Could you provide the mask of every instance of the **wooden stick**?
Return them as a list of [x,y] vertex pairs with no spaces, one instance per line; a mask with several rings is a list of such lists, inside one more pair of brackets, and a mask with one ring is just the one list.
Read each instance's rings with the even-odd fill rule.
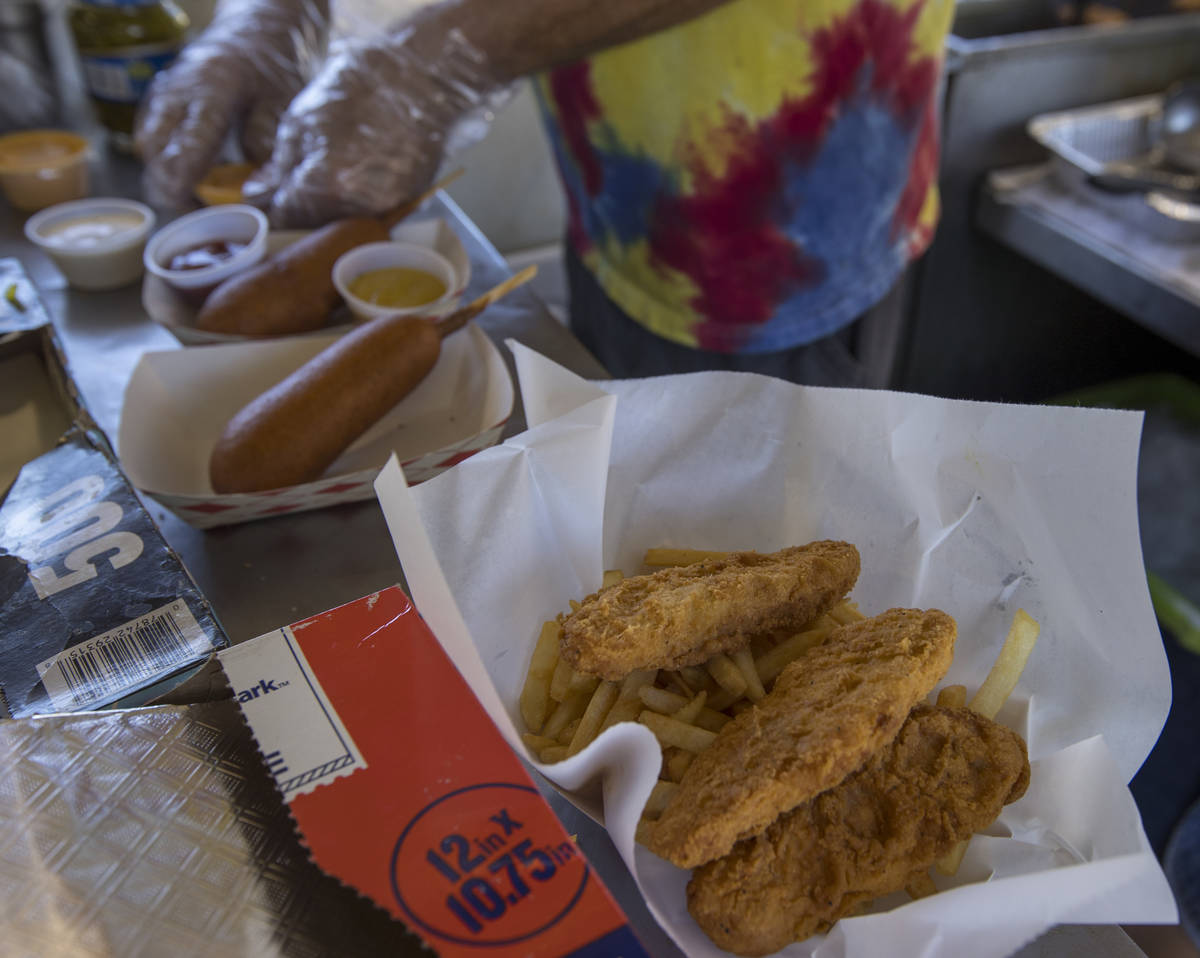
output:
[[467,305],[436,320],[435,325],[442,339],[460,329],[489,306],[520,286],[532,279],[537,274],[537,265],[530,265],[477,298]]
[[412,199],[402,204],[390,212],[383,215],[381,221],[385,228],[390,230],[400,222],[417,210],[426,200],[458,179],[466,172],[464,168],[460,168],[448,174]]

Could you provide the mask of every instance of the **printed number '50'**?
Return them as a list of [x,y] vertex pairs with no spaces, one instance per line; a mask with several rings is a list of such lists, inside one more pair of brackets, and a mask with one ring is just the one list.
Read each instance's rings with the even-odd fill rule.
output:
[[[87,476],[69,484],[37,504],[25,513],[28,529],[16,529],[29,562],[47,563],[30,569],[28,576],[39,598],[43,599],[98,576],[97,561],[104,559],[116,570],[138,558],[145,547],[140,537],[131,532],[113,531],[124,515],[119,504],[96,499],[103,492],[103,480],[98,476]],[[60,575],[48,561],[64,553],[63,564],[68,572]]]

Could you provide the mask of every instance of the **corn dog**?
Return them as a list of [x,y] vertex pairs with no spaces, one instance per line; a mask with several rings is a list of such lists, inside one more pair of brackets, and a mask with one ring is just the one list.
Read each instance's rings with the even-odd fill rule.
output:
[[441,340],[466,324],[500,296],[531,278],[537,270],[531,266],[465,307],[435,322],[415,317],[384,316],[360,326],[338,340],[240,410],[225,427],[209,459],[210,482],[217,493],[245,493],[295,485],[315,480],[364,432],[409,393],[426,377],[439,358]]

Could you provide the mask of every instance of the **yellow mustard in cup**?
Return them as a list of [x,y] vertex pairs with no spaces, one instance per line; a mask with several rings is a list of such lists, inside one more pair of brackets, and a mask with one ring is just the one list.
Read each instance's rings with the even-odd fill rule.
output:
[[349,282],[348,289],[355,296],[374,305],[395,309],[408,309],[426,305],[439,299],[447,292],[447,286],[441,279],[423,270],[410,267],[397,266],[370,270],[357,276]]

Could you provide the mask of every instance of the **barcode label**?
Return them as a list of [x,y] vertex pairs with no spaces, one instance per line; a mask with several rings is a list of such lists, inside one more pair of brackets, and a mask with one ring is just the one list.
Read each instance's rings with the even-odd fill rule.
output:
[[198,623],[183,600],[178,600],[68,649],[38,664],[37,669],[56,710],[77,710],[111,701],[192,661],[213,648],[211,639]]

